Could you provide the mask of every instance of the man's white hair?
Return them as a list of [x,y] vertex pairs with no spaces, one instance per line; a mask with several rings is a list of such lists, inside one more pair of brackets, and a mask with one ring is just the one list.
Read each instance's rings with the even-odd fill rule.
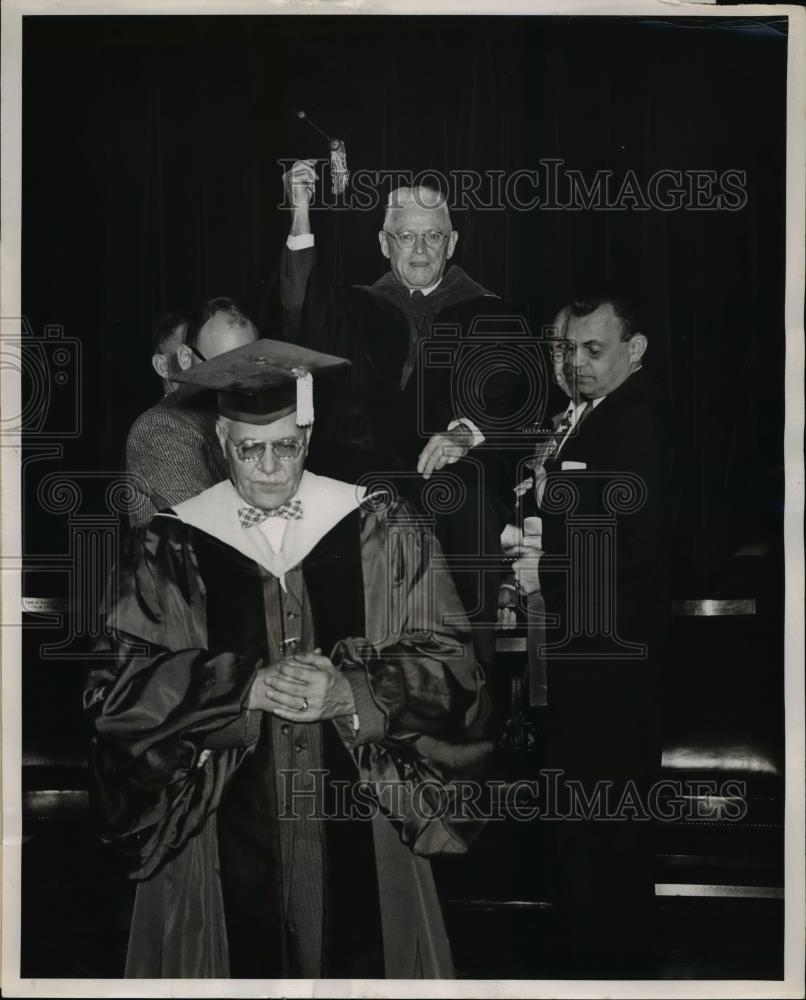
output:
[[421,208],[439,210],[443,211],[447,227],[446,232],[452,232],[452,226],[446,196],[436,189],[427,185],[418,185],[413,187],[401,186],[391,191],[387,200],[383,226],[386,228],[395,212],[403,210],[411,204]]

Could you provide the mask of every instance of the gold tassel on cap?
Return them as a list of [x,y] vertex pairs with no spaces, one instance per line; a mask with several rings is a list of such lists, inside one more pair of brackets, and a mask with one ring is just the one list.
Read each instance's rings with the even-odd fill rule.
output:
[[340,195],[344,193],[349,179],[349,172],[347,168],[346,148],[342,140],[333,138],[330,142],[331,169],[332,181],[332,188],[334,195]]
[[296,378],[296,405],[297,409],[296,424],[301,427],[310,426],[314,420],[313,391],[313,379],[311,373],[306,369],[295,367],[292,371]]
[[330,164],[332,191],[335,196],[343,195],[349,180],[349,174],[345,144],[343,140],[329,137],[326,133],[309,118],[304,110],[299,110],[295,113],[297,118],[306,122],[328,140],[330,155]]

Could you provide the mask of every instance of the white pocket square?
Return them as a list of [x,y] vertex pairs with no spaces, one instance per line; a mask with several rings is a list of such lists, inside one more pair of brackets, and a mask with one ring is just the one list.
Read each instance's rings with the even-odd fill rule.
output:
[[561,467],[561,471],[572,470],[586,470],[588,465],[584,462],[567,461],[563,461]]

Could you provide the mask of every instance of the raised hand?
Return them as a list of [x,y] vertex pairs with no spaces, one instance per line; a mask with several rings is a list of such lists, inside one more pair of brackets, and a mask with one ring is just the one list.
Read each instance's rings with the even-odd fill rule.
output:
[[315,192],[316,178],[316,159],[297,160],[290,169],[283,174],[283,182],[286,194],[286,199],[292,210],[290,235],[302,235],[310,233],[309,208]]

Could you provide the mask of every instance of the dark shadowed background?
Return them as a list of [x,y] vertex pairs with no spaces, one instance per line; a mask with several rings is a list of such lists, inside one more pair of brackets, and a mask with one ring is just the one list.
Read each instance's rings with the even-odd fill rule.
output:
[[[265,336],[277,331],[270,287],[288,221],[280,203],[280,158],[327,155],[326,142],[292,113],[300,107],[328,133],[346,138],[350,169],[517,171],[554,157],[591,180],[597,170],[612,170],[617,181],[631,168],[643,185],[657,169],[745,170],[748,203],[738,211],[581,210],[475,211],[456,213],[461,238],[454,262],[526,311],[533,328],[548,322],[567,294],[593,280],[612,279],[642,294],[648,304],[649,362],[668,382],[680,441],[686,450],[685,588],[707,590],[721,557],[742,543],[777,537],[782,503],[784,180],[786,36],[772,26],[714,22],[584,18],[268,17],[26,17],[24,33],[23,310],[35,330],[58,323],[83,345],[83,434],[64,449],[64,468],[116,469],[132,418],[157,399],[160,389],[149,365],[149,331],[156,316],[171,307],[215,294],[234,295],[260,314]],[[316,235],[348,281],[372,282],[386,268],[375,241],[380,212],[314,212]]]
[[[592,181],[597,171],[611,170],[618,181],[630,169],[644,185],[657,170],[744,171],[747,202],[738,210],[464,210],[453,217],[461,236],[454,262],[523,311],[535,333],[577,289],[609,280],[640,295],[646,305],[649,366],[664,380],[674,409],[682,513],[674,542],[676,598],[730,596],[731,555],[742,549],[766,553],[766,658],[758,696],[774,702],[779,727],[782,677],[782,571],[786,76],[787,40],[780,21],[566,17],[29,17],[24,18],[22,263],[24,315],[38,337],[48,325],[61,326],[72,353],[60,367],[71,374],[47,399],[49,432],[28,435],[23,481],[27,594],[68,596],[64,568],[78,559],[78,534],[104,506],[102,492],[121,464],[127,428],[162,391],[150,365],[151,324],[165,310],[215,295],[234,295],[259,321],[263,335],[278,336],[276,267],[288,226],[278,160],[327,156],[326,141],[294,116],[301,107],[325,132],[345,139],[350,170],[531,171],[553,158]],[[120,975],[130,897],[110,904],[120,867],[81,831],[72,840],[34,839],[28,849],[29,893],[23,967],[32,975]],[[62,666],[40,655],[45,635],[39,626],[25,633],[24,729],[34,764],[61,752],[69,733],[79,764],[86,753],[76,675],[62,705],[53,694],[45,711],[40,695]],[[376,245],[381,212],[315,212],[312,221],[322,250],[346,282],[373,282],[387,267]],[[43,488],[58,472],[81,480],[85,496],[98,489],[85,522],[56,496],[43,505]],[[101,587],[86,564],[85,601]],[[51,433],[72,420],[78,433],[62,441]],[[35,393],[36,371],[25,369],[22,392]],[[53,366],[54,341],[42,356],[43,367]]]

